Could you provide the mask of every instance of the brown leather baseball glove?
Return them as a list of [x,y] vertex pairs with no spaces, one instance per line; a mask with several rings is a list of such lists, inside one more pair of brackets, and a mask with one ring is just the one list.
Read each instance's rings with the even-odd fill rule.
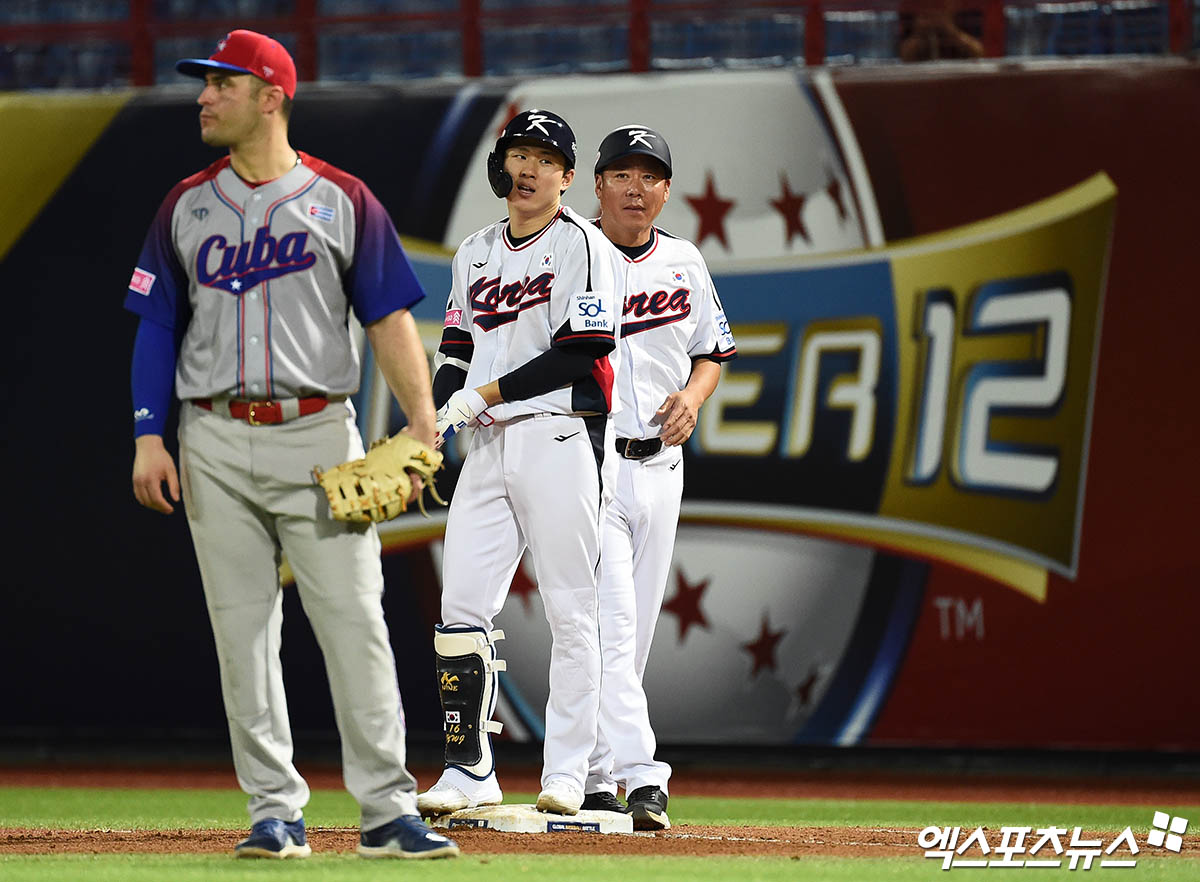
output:
[[[443,455],[410,435],[399,433],[391,437],[373,442],[364,458],[343,463],[323,473],[319,466],[313,469],[314,479],[325,489],[333,517],[339,520],[355,522],[381,522],[394,518],[405,511],[413,488],[412,475],[418,476],[437,502],[446,505],[435,489],[435,473],[442,468]],[[416,498],[421,512],[427,516],[423,492]]]

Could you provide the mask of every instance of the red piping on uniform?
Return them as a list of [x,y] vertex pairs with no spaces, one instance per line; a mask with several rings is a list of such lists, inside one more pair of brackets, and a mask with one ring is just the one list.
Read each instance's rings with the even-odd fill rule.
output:
[[613,338],[613,334],[585,334],[584,333],[567,335],[555,338],[555,343],[571,340],[578,340],[582,339],[599,341],[604,342],[611,342]]
[[241,393],[245,394],[245,361],[246,357],[245,350],[245,296],[238,297],[239,329],[238,387]]
[[244,217],[244,212],[240,206],[221,188],[218,178],[214,176],[213,181],[213,185],[224,199],[228,202],[229,206],[235,210],[240,216]]
[[636,263],[641,262],[649,257],[656,249],[659,242],[659,237],[656,228],[651,227],[651,233],[654,239],[654,243],[649,250],[637,258],[636,259],[632,259],[627,256],[625,256],[626,261]]
[[264,222],[268,221],[271,213],[279,204],[293,198],[307,187],[319,175],[313,174],[305,183],[292,192],[278,199],[268,207],[264,213]]
[[542,237],[562,214],[561,206],[553,219],[533,238],[519,246],[514,248],[509,242],[507,235],[502,234],[502,238],[506,246],[509,250],[514,252],[522,250],[535,242]]
[[269,398],[273,397],[272,363],[272,350],[270,337],[269,280],[262,283],[263,293],[263,318],[264,332],[263,336],[266,397]]
[[605,399],[608,411],[612,412],[612,394],[614,375],[608,356],[606,355],[594,361],[591,374],[598,384]]

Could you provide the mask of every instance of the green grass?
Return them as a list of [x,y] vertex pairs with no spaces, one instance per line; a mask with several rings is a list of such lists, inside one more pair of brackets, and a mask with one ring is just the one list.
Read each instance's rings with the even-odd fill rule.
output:
[[[349,853],[320,853],[305,861],[236,861],[225,855],[0,855],[0,880],[7,882],[162,882],[260,882],[266,880],[340,880],[372,882],[401,878],[418,882],[505,882],[509,880],[604,882],[625,879],[650,879],[656,882],[723,882],[727,880],[830,882],[910,882],[948,878],[939,861],[926,859],[915,848],[913,856],[893,859],[856,858],[692,857],[465,855],[457,860],[426,862],[364,861]],[[768,800],[680,797],[671,800],[671,815],[677,824],[724,825],[848,826],[914,828],[931,825],[999,828],[1003,826],[1072,827],[1117,831],[1129,826],[1139,833],[1148,829],[1154,808],[1190,818],[1200,826],[1200,805],[1122,806],[782,799]],[[144,790],[68,788],[0,788],[0,826],[75,829],[170,829],[187,828],[241,830],[247,826],[244,794],[229,790]],[[1104,880],[1151,879],[1167,882],[1199,882],[1200,860],[1144,850],[1134,869],[1104,871]],[[358,821],[357,805],[342,791],[315,791],[305,813],[310,826],[355,827]],[[986,879],[1006,879],[1024,871],[989,869]],[[509,793],[508,802],[533,802],[534,793]],[[1057,879],[1070,873],[1065,866],[1045,874]],[[960,868],[958,876],[974,878],[972,869]]]
[[[244,862],[221,856],[114,855],[110,856],[72,856],[0,857],[0,877],[7,882],[80,882],[261,882],[266,879],[305,882],[390,882],[399,878],[411,882],[503,882],[510,880],[564,880],[568,882],[611,882],[622,879],[641,879],[656,882],[843,882],[918,882],[949,878],[937,861],[918,859],[800,859],[725,857],[694,858],[587,856],[466,856],[450,861],[417,862],[365,861],[350,855],[320,855],[304,861]],[[1170,857],[1139,860],[1138,867],[1123,870],[1092,868],[1108,880],[1158,880],[1162,882],[1196,882],[1200,877],[1200,860]],[[1014,869],[989,869],[983,879],[1029,879],[1032,872]],[[1074,877],[1064,868],[1040,871],[1054,879]],[[979,871],[959,869],[960,881],[978,878]]]
[[[879,800],[756,799],[738,798],[676,797],[671,799],[671,817],[678,824],[803,826],[924,827],[929,825],[996,828],[1023,825],[1044,827],[1052,825],[1118,831],[1129,825],[1137,832],[1148,830],[1154,808],[1200,821],[1199,805],[1124,806],[1003,803],[927,802]],[[248,826],[244,796],[240,791],[90,788],[0,788],[0,827],[25,827],[75,829],[157,829],[202,828],[239,830]],[[345,791],[315,790],[305,812],[309,826],[352,827],[358,824],[357,806]],[[508,793],[506,802],[533,803],[536,793]]]

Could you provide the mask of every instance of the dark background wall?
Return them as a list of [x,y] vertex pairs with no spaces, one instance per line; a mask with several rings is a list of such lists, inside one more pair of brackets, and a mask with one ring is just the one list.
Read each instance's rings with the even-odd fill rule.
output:
[[[1188,660],[1200,602],[1193,502],[1200,494],[1193,332],[1199,322],[1192,226],[1200,188],[1193,166],[1200,149],[1200,67],[1182,63],[1079,69],[917,73],[853,71],[835,79],[868,165],[888,240],[936,231],[1028,204],[1105,169],[1120,189],[1104,320],[1079,571],[1074,581],[1052,575],[1047,603],[1038,605],[987,578],[941,562],[930,565],[906,658],[871,734],[875,744],[1058,745],[1081,743],[1120,747],[1200,749],[1200,694]],[[35,739],[77,734],[135,737],[197,733],[223,737],[223,718],[213,648],[186,523],[140,509],[130,491],[128,361],[135,323],[119,306],[146,227],[169,186],[216,158],[197,140],[193,92],[173,90],[140,92],[127,103],[2,259],[0,285],[11,306],[3,400],[11,496],[0,626],[0,738]],[[456,91],[448,86],[314,88],[298,106],[292,126],[294,144],[369,181],[405,235],[438,241],[468,159],[506,94],[506,84],[493,82],[469,100],[462,124],[433,157],[427,149]],[[432,742],[439,730],[429,639],[436,612],[436,578],[423,546],[388,553],[386,606],[413,738]],[[291,591],[285,613],[285,662],[294,728],[328,735],[334,728],[318,652]],[[991,638],[978,644],[945,639],[936,597],[984,598]],[[736,133],[719,132],[687,149],[728,151]]]

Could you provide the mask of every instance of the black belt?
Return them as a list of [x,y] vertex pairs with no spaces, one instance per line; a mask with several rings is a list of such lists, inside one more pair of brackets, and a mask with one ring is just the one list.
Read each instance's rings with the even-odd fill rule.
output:
[[627,459],[643,459],[657,454],[662,449],[662,442],[660,438],[641,440],[637,439],[617,438],[615,446],[618,454]]

